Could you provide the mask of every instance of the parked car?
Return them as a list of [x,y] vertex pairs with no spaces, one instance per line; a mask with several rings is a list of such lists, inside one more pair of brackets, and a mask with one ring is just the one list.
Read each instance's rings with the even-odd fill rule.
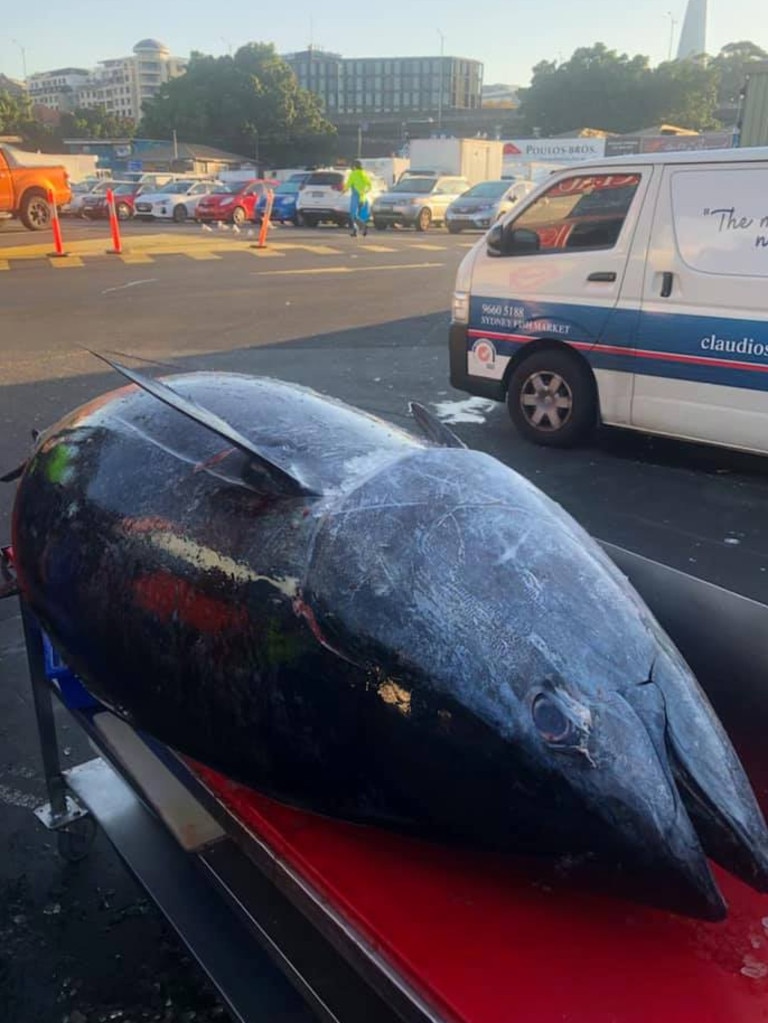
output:
[[100,184],[105,183],[102,178],[91,177],[71,184],[72,197],[70,201],[62,205],[59,210],[60,215],[74,216],[80,213],[83,197],[88,194],[94,191]]
[[277,189],[278,182],[255,179],[244,182],[235,182],[219,185],[215,191],[205,196],[199,201],[195,215],[197,220],[205,222],[217,221],[230,222],[240,226],[247,221],[255,221],[257,217],[257,205],[262,198],[266,198],[267,189]]
[[137,198],[141,193],[143,186],[135,182],[105,182],[103,188],[98,188],[82,197],[82,203],[80,211],[82,216],[89,219],[98,219],[109,215],[107,193],[110,188],[114,193],[116,214],[120,220],[128,220],[134,216],[135,203]]
[[387,192],[375,199],[372,209],[374,226],[380,231],[394,225],[413,226],[419,231],[426,231],[431,225],[444,222],[446,212],[451,203],[470,188],[469,182],[462,177],[435,174],[415,176],[411,174],[403,178]]
[[[351,197],[350,191],[345,191],[346,183],[350,173],[349,168],[313,171],[301,185],[296,203],[296,213],[299,223],[308,227],[315,227],[320,223],[333,223],[341,227],[348,226]],[[370,197],[373,202],[387,188],[383,180],[371,175],[373,189]]]
[[446,211],[445,222],[449,232],[458,233],[465,229],[475,229],[486,230],[501,217],[508,213],[519,199],[530,193],[535,187],[534,183],[529,181],[490,180],[479,183],[471,188],[451,204]]
[[[274,199],[271,220],[282,223],[290,222],[298,226],[299,220],[297,209],[297,200],[301,186],[310,176],[310,172],[302,172],[291,175],[289,179],[277,186],[274,192]],[[257,219],[261,219],[266,205],[266,194],[259,198],[257,206]]]
[[214,192],[221,191],[224,186],[219,181],[204,181],[192,179],[185,179],[177,181],[170,182],[159,191],[143,193],[136,203],[136,216],[141,219],[165,219],[180,223],[196,216],[197,206],[202,198]]

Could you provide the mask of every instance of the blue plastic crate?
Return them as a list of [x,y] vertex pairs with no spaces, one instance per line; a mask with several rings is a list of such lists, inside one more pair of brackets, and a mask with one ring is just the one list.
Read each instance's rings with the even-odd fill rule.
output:
[[98,703],[87,691],[77,677],[67,666],[53,646],[45,632],[41,631],[44,657],[44,665],[46,677],[58,688],[62,701],[68,708],[74,710],[97,706]]

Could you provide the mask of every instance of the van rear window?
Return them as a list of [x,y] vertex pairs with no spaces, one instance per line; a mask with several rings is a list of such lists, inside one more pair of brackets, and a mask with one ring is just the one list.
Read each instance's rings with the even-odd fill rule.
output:
[[678,250],[682,259],[691,269],[704,273],[738,276],[768,277],[768,167],[732,168],[721,167],[716,170],[676,170],[671,175],[671,196],[674,231]]

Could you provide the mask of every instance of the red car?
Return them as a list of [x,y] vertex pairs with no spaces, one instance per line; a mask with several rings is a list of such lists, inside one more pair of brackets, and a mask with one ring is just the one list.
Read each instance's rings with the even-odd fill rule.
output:
[[248,221],[257,221],[256,208],[259,200],[268,189],[275,189],[280,182],[259,179],[243,182],[236,182],[223,186],[221,190],[203,197],[197,205],[195,216],[198,221],[220,221],[231,222],[239,226]]
[[[120,220],[126,220],[132,218],[134,214],[134,202],[145,186],[139,183],[128,182],[124,183],[116,183],[111,187],[114,193],[116,213]],[[82,216],[93,219],[109,216],[106,189],[102,192],[95,192],[84,197],[81,209]]]

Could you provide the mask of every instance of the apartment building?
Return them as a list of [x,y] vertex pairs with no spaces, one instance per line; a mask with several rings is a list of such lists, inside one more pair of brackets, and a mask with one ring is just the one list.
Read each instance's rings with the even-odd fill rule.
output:
[[300,85],[319,96],[328,118],[347,115],[401,114],[406,117],[417,113],[479,109],[482,104],[482,87],[483,65],[479,61],[450,56],[426,57],[405,57],[348,59],[332,53],[312,48],[304,51],[283,56],[295,72]]
[[76,107],[91,108],[100,106],[112,113],[139,122],[143,103],[157,94],[162,84],[186,71],[188,60],[172,56],[168,47],[154,39],[144,39],[137,43],[131,56],[100,61],[97,69],[89,71],[69,68],[32,75],[28,81],[28,90],[32,101],[56,110],[70,110]]

